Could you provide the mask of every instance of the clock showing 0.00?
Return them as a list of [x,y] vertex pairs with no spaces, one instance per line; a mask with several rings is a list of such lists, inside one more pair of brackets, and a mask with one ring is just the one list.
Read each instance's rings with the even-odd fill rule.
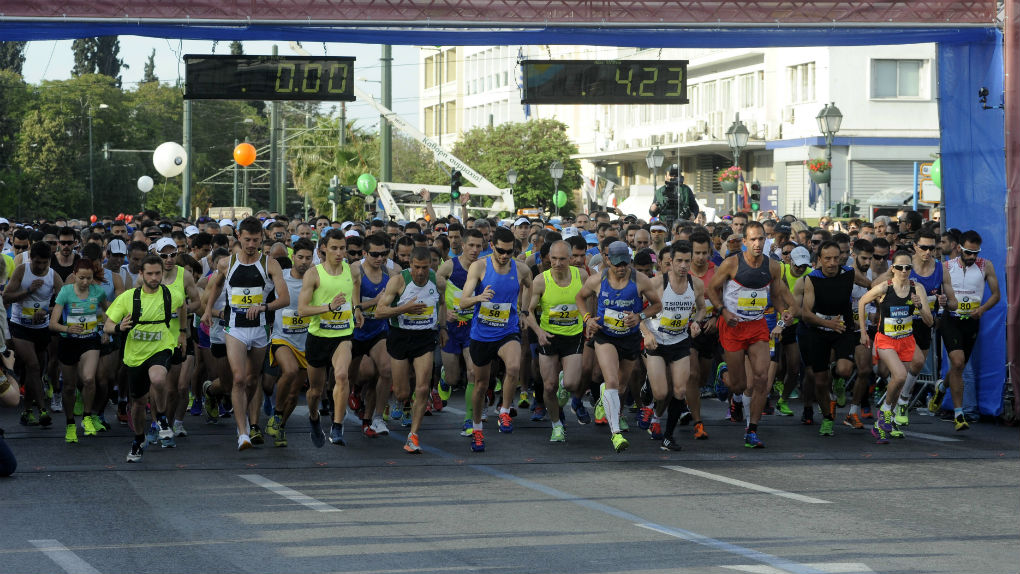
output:
[[687,60],[528,60],[521,62],[523,73],[522,103],[530,104],[687,104]]
[[282,100],[340,101],[354,101],[353,84],[353,70],[355,58],[351,57],[188,55],[184,57],[186,65],[185,99]]

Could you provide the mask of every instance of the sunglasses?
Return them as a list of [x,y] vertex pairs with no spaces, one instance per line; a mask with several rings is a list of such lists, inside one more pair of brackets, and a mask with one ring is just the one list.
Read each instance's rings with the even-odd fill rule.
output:
[[790,251],[782,251],[782,255],[785,256],[790,256],[792,252]]
[[173,258],[177,256],[179,252],[173,252],[169,253],[163,253],[157,254],[164,260],[168,260]]
[[962,253],[970,255],[976,255],[980,253],[981,249],[974,250],[963,248],[961,248]]
[[821,240],[811,240],[810,244],[811,243],[813,245],[817,245],[821,243]]
[[355,257],[361,257],[363,252],[362,250],[347,250],[347,254],[350,256]]
[[66,240],[62,240],[58,242],[60,243],[58,244],[66,246],[74,245],[75,241],[71,240],[65,241]]
[[365,253],[367,254],[367,255],[374,258],[385,257],[388,253],[388,251],[370,251]]
[[16,250],[25,250],[29,248],[29,244],[20,244],[22,245],[17,244],[13,244],[13,248]]
[[934,245],[916,245],[917,248],[926,251],[930,251],[935,249],[937,247]]
[[625,267],[631,262],[627,261],[622,261],[622,262],[614,264],[612,266],[618,268]]
[[893,268],[899,271],[905,272],[913,270],[912,269],[912,265],[908,264],[895,264],[891,266],[893,267]]
[[511,255],[513,252],[513,248],[505,249],[494,247],[494,251],[499,254],[504,255]]

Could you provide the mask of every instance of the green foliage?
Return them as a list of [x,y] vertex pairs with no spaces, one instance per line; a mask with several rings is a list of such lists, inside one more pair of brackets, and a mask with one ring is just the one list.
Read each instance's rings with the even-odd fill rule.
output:
[[[301,197],[308,197],[310,206],[317,213],[331,213],[326,196],[330,178],[337,175],[340,185],[356,187],[357,178],[364,173],[379,173],[379,145],[377,135],[366,133],[349,122],[344,128],[346,132],[346,144],[342,149],[339,145],[340,117],[319,118],[314,130],[308,131],[291,141],[287,158],[289,173]],[[348,207],[338,205],[338,214]],[[364,200],[360,199],[360,208],[363,212]]]
[[5,70],[21,75],[23,70],[23,66],[25,61],[25,49],[28,43],[24,41],[0,41],[0,71]]
[[155,74],[155,65],[154,61],[155,53],[154,47],[144,66],[142,83],[158,82],[158,78]]
[[103,37],[82,38],[73,41],[72,46],[75,64],[72,70],[72,76],[79,76],[93,74],[100,74],[114,78],[117,86],[121,87],[121,68],[128,69],[129,67],[119,56],[119,40],[117,36],[101,36]]
[[577,147],[567,137],[565,124],[551,118],[520,123],[506,123],[498,126],[474,129],[464,134],[464,138],[453,147],[453,154],[468,164],[496,186],[508,186],[505,173],[512,168],[517,170],[518,178],[513,190],[516,207],[539,207],[551,213],[555,210],[552,202],[555,186],[548,169],[551,163],[558,160],[564,164],[564,174],[558,188],[567,192],[568,198],[566,205],[560,209],[561,214],[572,212],[574,208],[571,190],[579,188],[582,182],[579,162],[569,156],[578,152]]

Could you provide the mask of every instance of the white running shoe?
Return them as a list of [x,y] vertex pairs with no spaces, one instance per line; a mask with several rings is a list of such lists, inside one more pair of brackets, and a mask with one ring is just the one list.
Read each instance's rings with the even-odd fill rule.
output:
[[63,412],[62,396],[60,392],[55,392],[51,400],[51,407],[50,409],[52,412],[59,413]]
[[187,437],[188,434],[183,424],[183,421],[174,421],[173,426],[173,432],[176,437]]
[[374,431],[379,435],[388,435],[389,431],[388,427],[385,422],[381,417],[374,417],[370,428]]

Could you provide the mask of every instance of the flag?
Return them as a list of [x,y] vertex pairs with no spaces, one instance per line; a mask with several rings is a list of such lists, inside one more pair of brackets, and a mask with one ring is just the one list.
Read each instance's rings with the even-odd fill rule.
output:
[[742,206],[739,208],[742,210],[750,210],[750,201],[749,197],[747,184],[744,177],[743,171],[740,171],[739,180],[738,180],[740,189],[742,192]]
[[814,182],[814,180],[811,180],[809,185],[808,196],[808,204],[811,209],[815,209],[820,195],[820,190],[819,185]]

